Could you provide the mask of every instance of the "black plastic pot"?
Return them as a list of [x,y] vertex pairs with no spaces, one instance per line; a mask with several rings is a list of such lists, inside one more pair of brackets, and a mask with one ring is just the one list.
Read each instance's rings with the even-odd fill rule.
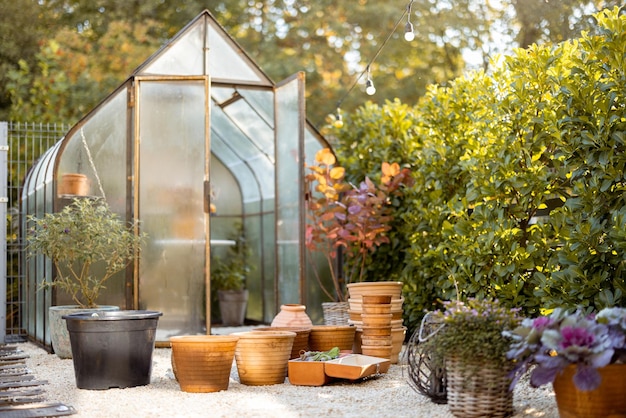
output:
[[162,312],[143,310],[122,310],[96,313],[79,313],[62,316],[66,321],[69,333],[77,387],[81,389],[103,390],[111,388],[123,388],[146,385],[150,383],[153,356],[157,324]]

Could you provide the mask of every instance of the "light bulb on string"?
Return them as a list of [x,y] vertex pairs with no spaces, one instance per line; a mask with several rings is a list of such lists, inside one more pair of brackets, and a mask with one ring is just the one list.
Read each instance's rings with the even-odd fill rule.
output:
[[365,90],[368,95],[373,95],[376,93],[376,89],[372,80],[370,76],[370,69],[368,65],[367,69],[367,73],[366,88]]
[[343,126],[343,120],[339,110],[338,108],[335,115],[334,114],[334,119],[333,126],[338,129],[342,128]]
[[404,37],[406,41],[410,42],[414,40],[415,39],[415,35],[414,30],[412,23],[408,21],[405,26],[405,30]]
[[405,30],[404,37],[406,41],[410,42],[414,40],[415,38],[414,28],[411,22],[411,6],[413,2],[413,0],[411,0],[407,6],[406,12],[407,16],[407,22],[405,26]]
[[366,82],[366,93],[371,96],[372,94],[373,96],[376,92],[376,89],[374,85],[372,80],[368,78]]

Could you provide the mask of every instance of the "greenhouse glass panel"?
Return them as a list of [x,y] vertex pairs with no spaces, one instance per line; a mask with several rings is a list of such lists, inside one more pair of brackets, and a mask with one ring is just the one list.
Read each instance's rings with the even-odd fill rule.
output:
[[246,136],[256,147],[262,153],[273,163],[274,161],[274,132],[271,126],[265,123],[263,119],[259,117],[249,104],[242,100],[239,100],[229,105],[223,109],[230,119]]
[[302,194],[301,188],[304,135],[304,122],[301,117],[303,107],[304,85],[302,73],[276,89],[276,117],[280,122],[276,124],[276,171],[280,174],[276,176],[277,200],[276,208],[277,223],[278,297],[278,304],[295,303],[304,298],[301,278],[303,277],[300,270],[303,259],[300,243],[301,227],[300,198]]
[[169,44],[167,48],[152,62],[141,69],[140,74],[145,75],[149,74],[168,75],[201,75],[205,74],[204,67],[204,60],[202,52],[205,44],[204,39],[204,25],[197,21],[184,36]]
[[206,333],[204,304],[206,291],[205,280],[207,228],[204,210],[204,198],[205,160],[207,141],[206,125],[205,80],[193,81],[152,81],[142,80],[139,85],[138,101],[139,143],[139,177],[141,185],[139,193],[139,216],[142,221],[142,230],[148,234],[148,242],[142,254],[142,268],[140,272],[139,306],[163,312],[157,332],[157,340],[162,341],[181,333]]
[[245,90],[239,92],[245,99],[264,122],[273,129],[274,125],[274,95],[272,91],[258,90]]
[[208,36],[211,47],[209,54],[209,73],[213,79],[218,79],[233,80],[241,82],[259,83],[266,85],[271,84],[265,75],[254,65],[250,61],[245,59],[245,54],[228,36],[224,30],[218,30],[212,25],[208,25]]

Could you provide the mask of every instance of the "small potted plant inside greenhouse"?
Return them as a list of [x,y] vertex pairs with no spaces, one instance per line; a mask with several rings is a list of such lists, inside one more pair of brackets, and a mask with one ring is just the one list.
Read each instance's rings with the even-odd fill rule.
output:
[[244,324],[248,298],[248,291],[246,288],[246,276],[252,270],[248,260],[251,254],[246,241],[242,226],[236,226],[237,232],[231,241],[233,245],[229,245],[224,252],[213,257],[211,264],[211,289],[217,291],[221,321],[223,326],[240,326]]

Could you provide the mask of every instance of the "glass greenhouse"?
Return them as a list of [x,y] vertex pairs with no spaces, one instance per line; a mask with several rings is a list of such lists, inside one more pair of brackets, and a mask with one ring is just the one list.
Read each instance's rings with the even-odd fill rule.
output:
[[[148,237],[140,261],[109,281],[99,304],[114,304],[126,309],[162,310],[156,341],[166,341],[172,335],[209,333],[211,328],[210,273],[211,259],[225,255],[224,249],[233,244],[232,235],[241,226],[252,254],[250,264],[254,266],[246,281],[250,295],[246,316],[250,321],[269,322],[284,303],[304,303],[310,306],[311,316],[321,315],[320,296],[305,275],[303,184],[304,162],[328,144],[305,119],[304,74],[299,73],[279,83],[273,83],[207,11],[203,12],[133,72],[131,76],[41,157],[25,179],[22,197],[23,212],[37,216],[61,210],[75,195],[60,182],[65,175],[78,174],[87,178],[87,195],[104,197],[114,211],[128,221],[138,220]],[[39,290],[43,277],[53,277],[52,262],[41,256],[28,259],[24,265],[26,305],[24,327],[30,337],[48,346],[47,311],[50,305],[73,304],[68,295],[56,290]],[[22,229],[29,228],[24,218]]]

